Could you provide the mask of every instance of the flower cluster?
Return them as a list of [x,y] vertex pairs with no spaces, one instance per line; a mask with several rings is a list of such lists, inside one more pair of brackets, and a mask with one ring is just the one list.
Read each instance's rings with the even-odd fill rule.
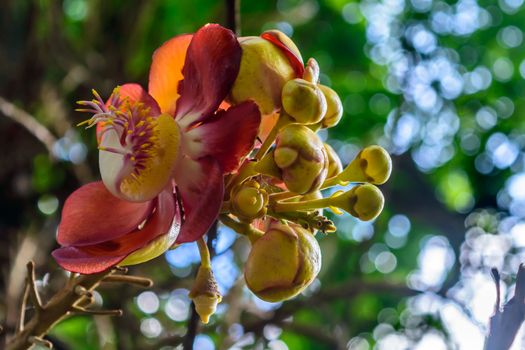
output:
[[[340,215],[344,211],[362,220],[372,220],[382,211],[384,199],[376,185],[384,183],[390,177],[391,161],[387,152],[379,146],[366,147],[344,170],[336,152],[317,136],[318,129],[334,127],[342,117],[342,104],[336,92],[319,83],[319,66],[313,58],[305,64],[299,51],[290,38],[278,31],[268,31],[257,37],[237,37],[230,31],[218,25],[208,24],[192,35],[177,36],[166,42],[154,53],[150,71],[148,91],[136,84],[125,84],[116,88],[106,102],[95,92],[93,101],[79,101],[81,111],[93,114],[84,124],[89,127],[96,126],[101,181],[82,186],[65,201],[57,237],[60,247],[52,253],[57,262],[67,270],[84,274],[98,273],[114,266],[143,263],[183,243],[198,241],[202,263],[190,294],[203,321],[207,322],[221,298],[211,270],[209,253],[203,237],[216,219],[250,239],[252,248],[245,266],[245,282],[254,294],[267,301],[281,301],[295,296],[313,281],[320,270],[321,250],[314,236],[317,231],[325,233],[336,231],[336,226],[321,212],[325,207]],[[351,183],[350,187],[323,198],[321,191],[334,186],[345,186]]]

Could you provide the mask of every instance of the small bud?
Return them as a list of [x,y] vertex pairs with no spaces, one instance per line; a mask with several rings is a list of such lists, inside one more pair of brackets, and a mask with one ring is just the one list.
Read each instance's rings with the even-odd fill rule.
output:
[[336,194],[330,198],[330,206],[343,209],[353,216],[367,222],[377,217],[382,211],[384,204],[384,198],[382,192],[375,186],[371,184],[364,184],[362,185],[358,185],[354,187],[349,191]]
[[321,266],[321,251],[316,239],[311,232],[296,224],[283,224],[275,221],[264,235],[255,242],[245,265],[245,280],[250,290],[260,298],[269,302],[276,302],[289,299],[295,296],[305,289],[316,278]]
[[217,284],[210,267],[203,267],[201,264],[192,288],[188,296],[194,301],[196,311],[203,323],[207,324],[211,315],[215,313],[217,305],[222,301],[222,297],[218,290]]
[[320,121],[326,113],[327,107],[326,99],[320,88],[315,84],[302,79],[294,79],[287,82],[284,86],[282,92],[282,105],[285,111],[299,123],[302,124],[314,124]]
[[235,104],[251,99],[256,102],[260,110],[263,115],[271,114],[275,110],[281,107],[281,92],[283,87],[286,82],[297,77],[294,69],[286,55],[281,49],[271,42],[260,37],[243,37],[238,40],[242,50],[240,69],[229,96],[229,101]]
[[307,63],[303,77],[304,80],[317,84],[319,81],[320,68],[317,62],[314,58],[310,58],[307,62]]
[[317,135],[308,128],[299,124],[291,124],[281,129],[277,136],[274,154],[274,158],[276,165],[281,169],[281,176],[289,191],[300,194],[305,194],[319,189],[321,185],[327,177],[328,167],[328,157],[322,142]]
[[231,194],[231,210],[233,214],[243,221],[250,222],[255,219],[263,217],[266,213],[267,210],[268,196],[267,192],[261,188],[259,183],[255,181],[248,181],[233,188]]
[[367,182],[375,184],[383,184],[389,179],[392,169],[392,162],[390,156],[386,150],[379,146],[375,145],[364,148],[348,166],[344,169],[342,173],[337,176],[338,180],[352,182]]
[[341,119],[343,114],[343,108],[341,100],[337,93],[332,89],[326,86],[322,85],[318,85],[324,96],[326,100],[327,105],[327,109],[321,122],[323,128],[329,128],[333,127],[337,125]]
[[324,146],[327,153],[328,159],[328,173],[327,177],[330,178],[336,176],[341,173],[343,169],[341,161],[339,157],[335,151],[329,144],[325,143],[324,142]]

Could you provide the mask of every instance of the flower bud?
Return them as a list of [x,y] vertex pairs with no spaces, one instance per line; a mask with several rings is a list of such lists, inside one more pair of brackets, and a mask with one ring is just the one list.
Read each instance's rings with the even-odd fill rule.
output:
[[384,198],[382,192],[375,186],[371,184],[362,184],[354,187],[349,191],[336,194],[330,198],[330,205],[344,210],[353,216],[367,222],[377,217],[382,211],[384,204]]
[[330,178],[336,176],[341,173],[343,169],[341,161],[339,157],[335,151],[329,144],[325,143],[324,142],[324,146],[328,157],[328,173],[327,177]]
[[302,79],[294,79],[287,82],[284,86],[282,92],[282,105],[285,111],[299,123],[302,124],[314,124],[320,121],[326,113],[327,107],[326,99],[320,88],[315,84]]
[[255,219],[262,217],[266,214],[268,199],[268,195],[266,191],[262,189],[259,183],[255,181],[248,181],[233,188],[230,196],[231,208],[231,212],[241,220],[243,221],[250,222]]
[[286,82],[297,77],[294,69],[286,55],[280,48],[271,42],[260,37],[244,37],[238,39],[242,50],[242,54],[239,72],[230,93],[229,100],[235,104],[251,99],[255,101],[263,115],[271,114],[275,110],[281,107],[281,92],[283,87]]
[[327,109],[321,122],[323,128],[329,128],[333,127],[337,125],[341,119],[343,114],[343,109],[341,100],[337,93],[332,89],[326,86],[320,84],[318,85],[324,96],[326,100],[327,104]]
[[320,68],[317,62],[314,58],[310,58],[307,62],[303,76],[303,79],[310,82],[317,84],[319,81]]
[[392,169],[392,162],[390,156],[386,150],[379,146],[375,145],[364,148],[348,166],[338,176],[339,181],[360,182],[367,182],[375,184],[383,184],[389,179]]
[[269,302],[277,302],[292,298],[306,288],[316,278],[321,266],[321,252],[317,241],[311,232],[296,224],[286,225],[275,221],[266,233],[254,243],[245,266],[245,280],[250,290],[260,298]]
[[328,169],[328,157],[322,142],[317,135],[308,128],[299,124],[291,124],[281,129],[277,136],[274,154],[274,158],[276,165],[280,168],[282,179],[289,191],[300,194],[305,194],[319,189],[321,185],[327,177]]
[[204,324],[207,324],[211,315],[215,313],[217,305],[222,301],[222,297],[218,290],[217,284],[210,267],[206,267],[201,265],[198,272],[192,288],[188,296],[194,301],[196,311]]

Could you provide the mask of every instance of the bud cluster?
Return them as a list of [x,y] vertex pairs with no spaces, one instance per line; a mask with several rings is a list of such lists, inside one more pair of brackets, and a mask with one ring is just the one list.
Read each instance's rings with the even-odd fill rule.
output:
[[[227,179],[227,191],[221,217],[222,222],[250,239],[252,247],[246,263],[244,276],[249,289],[261,299],[272,302],[286,300],[298,294],[314,280],[320,270],[321,260],[321,251],[315,236],[316,232],[328,233],[336,230],[334,223],[322,214],[325,207],[337,214],[347,213],[359,219],[366,221],[375,219],[383,209],[384,197],[376,185],[384,184],[390,176],[392,164],[389,154],[379,146],[365,147],[345,169],[335,150],[321,140],[316,131],[324,128],[330,128],[337,125],[343,114],[341,99],[334,90],[319,83],[320,68],[312,57],[304,67],[300,52],[290,39],[279,31],[269,31],[258,37],[241,38],[240,42],[243,49],[240,72],[230,95],[230,102],[236,103],[248,98],[255,101],[264,115],[262,124],[272,121],[273,126],[267,135],[261,135],[263,142],[253,153],[253,158],[246,160],[237,173]],[[351,185],[323,199],[322,190],[335,186]],[[278,119],[270,118],[278,113]]]

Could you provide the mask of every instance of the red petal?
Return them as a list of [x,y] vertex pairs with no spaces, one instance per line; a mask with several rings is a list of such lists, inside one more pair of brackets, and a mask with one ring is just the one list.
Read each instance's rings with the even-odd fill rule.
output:
[[180,97],[177,102],[176,116],[181,126],[189,126],[194,123],[203,121],[214,112],[224,99],[230,90],[235,80],[239,70],[242,51],[238,42],[233,32],[216,24],[207,24],[196,32],[188,48],[184,66],[182,71],[184,78],[179,85],[179,91]]
[[53,251],[52,255],[60,266],[69,271],[87,274],[97,273],[117,264],[130,254],[146,245],[158,237],[165,234],[174,235],[178,235],[180,228],[181,218],[176,199],[171,191],[165,190],[157,197],[155,211],[148,220],[142,229],[137,229],[121,237],[93,245],[76,247],[63,247]]
[[64,269],[68,271],[84,274],[91,274],[101,272],[111,267],[116,265],[124,259],[127,255],[113,256],[102,256],[92,255],[81,250],[75,247],[63,247],[53,251],[52,255],[59,265]]
[[261,35],[262,38],[267,40],[271,42],[275,45],[279,47],[288,58],[294,70],[298,77],[302,77],[304,73],[304,64],[301,57],[299,57],[292,51],[283,43],[279,39],[279,38],[270,32],[266,32]]
[[90,245],[118,238],[136,229],[141,222],[145,220],[152,210],[152,201],[139,203],[124,201],[112,195],[101,181],[87,184],[81,187],[70,195],[66,201],[62,213],[62,220],[59,226],[57,238],[58,243],[65,246],[74,245]]
[[182,198],[185,216],[181,231],[177,239],[176,243],[192,242],[198,239],[206,233],[218,216],[222,203],[224,192],[223,172],[218,162],[209,157],[197,161],[187,158],[182,159],[179,165],[176,169],[175,178],[179,192]]
[[158,104],[154,98],[145,90],[138,84],[132,83],[121,85],[118,91],[120,96],[122,99],[127,97],[130,101],[135,102],[141,102],[151,109],[150,111],[150,115],[155,116],[161,114],[160,108]]
[[207,156],[211,156],[218,160],[224,172],[229,173],[235,170],[238,166],[241,159],[247,155],[253,147],[256,138],[258,133],[261,117],[258,107],[253,101],[247,101],[243,103],[230,108],[226,111],[220,111],[211,119],[203,124],[197,126],[183,135],[183,151],[191,157],[195,159]]
[[175,115],[176,103],[179,97],[178,90],[179,82],[183,79],[182,70],[185,60],[188,47],[193,35],[180,35],[169,40],[154,52],[149,75],[149,92],[155,98],[159,105],[162,112]]

